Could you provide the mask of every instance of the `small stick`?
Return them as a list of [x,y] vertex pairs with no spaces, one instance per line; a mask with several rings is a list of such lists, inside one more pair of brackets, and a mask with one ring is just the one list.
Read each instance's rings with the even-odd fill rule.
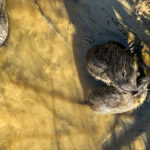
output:
[[64,38],[61,34],[54,26],[48,18],[44,13],[43,11],[39,6],[36,0],[33,0],[33,2],[39,11],[40,13],[46,21],[51,28],[62,38],[64,39]]

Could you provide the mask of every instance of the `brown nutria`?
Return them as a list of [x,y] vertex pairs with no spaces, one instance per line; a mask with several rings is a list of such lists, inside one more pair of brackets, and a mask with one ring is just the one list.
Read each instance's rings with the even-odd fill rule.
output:
[[86,59],[86,64],[87,68],[91,75],[95,77],[96,79],[101,80],[107,84],[107,85],[111,85],[128,92],[133,92],[137,90],[137,86],[138,68],[137,62],[134,52],[133,54],[130,50],[126,50],[126,48],[121,44],[117,42],[111,41],[108,42],[103,44],[97,45],[93,47],[87,52]]
[[5,0],[0,0],[0,45],[2,45],[5,41],[7,39],[8,33],[8,19],[6,7],[6,3]]
[[150,79],[148,78],[147,78],[143,80],[141,84],[138,88],[138,93],[129,93],[131,92],[125,93],[116,88],[112,86],[107,86],[107,85],[100,87],[91,93],[90,95],[87,103],[90,107],[92,109],[96,112],[102,114],[113,114],[126,112],[136,108],[142,104],[146,98],[148,89],[147,88],[148,83],[149,85]]

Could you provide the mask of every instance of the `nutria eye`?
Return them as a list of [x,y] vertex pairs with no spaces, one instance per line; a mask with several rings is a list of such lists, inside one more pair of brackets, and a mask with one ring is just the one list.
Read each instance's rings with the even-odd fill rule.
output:
[[92,103],[90,103],[90,106],[94,106],[94,104]]
[[124,73],[123,71],[122,76],[125,77],[125,72]]
[[140,76],[140,72],[137,72],[137,76],[139,77]]

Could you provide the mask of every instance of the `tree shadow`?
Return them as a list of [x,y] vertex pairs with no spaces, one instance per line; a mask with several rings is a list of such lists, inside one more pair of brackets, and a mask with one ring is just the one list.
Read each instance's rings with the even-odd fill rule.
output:
[[[115,150],[119,150],[123,147],[121,146],[127,146],[127,145],[131,146],[132,141],[133,141],[142,134],[146,132],[149,127],[150,121],[150,114],[149,116],[150,110],[150,103],[149,105],[146,101],[139,109],[140,110],[136,110],[133,115],[135,120],[134,119],[134,123],[129,126],[126,124],[123,125],[123,131],[120,133],[116,132],[112,130],[112,135],[110,139],[103,144],[103,149],[106,150],[114,149]],[[146,146],[148,146],[147,142],[146,141]]]

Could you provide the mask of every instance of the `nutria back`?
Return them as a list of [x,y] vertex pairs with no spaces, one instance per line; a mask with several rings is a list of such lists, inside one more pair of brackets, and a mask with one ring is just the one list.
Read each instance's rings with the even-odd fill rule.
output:
[[137,89],[137,77],[138,67],[136,59],[134,54],[132,54],[129,50],[127,51],[125,47],[121,44],[117,42],[111,41],[109,41],[109,42],[95,46],[90,49],[89,50],[86,56],[86,65],[88,70],[90,74],[96,78],[96,79],[101,80],[107,84],[108,85],[112,85],[125,91],[131,91],[131,92]]

